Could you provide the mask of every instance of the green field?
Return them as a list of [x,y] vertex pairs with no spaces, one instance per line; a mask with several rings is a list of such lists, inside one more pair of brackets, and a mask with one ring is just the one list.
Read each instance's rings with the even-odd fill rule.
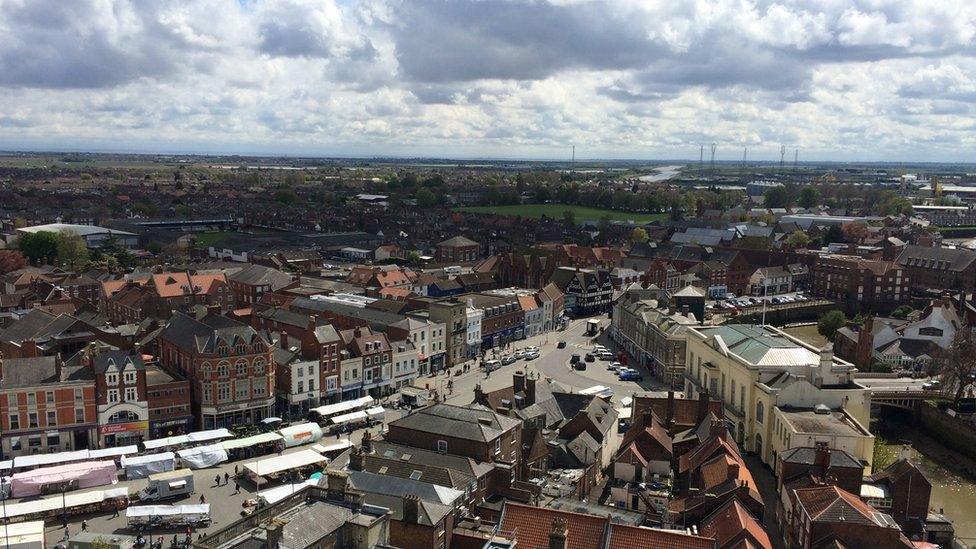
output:
[[554,204],[522,204],[520,205],[498,206],[469,206],[455,208],[455,211],[525,217],[526,218],[539,218],[544,215],[551,218],[562,219],[565,211],[570,210],[574,212],[577,224],[587,220],[598,220],[607,215],[613,221],[626,221],[631,220],[638,224],[667,219],[668,215],[663,213],[653,214],[645,214],[618,211],[572,205]]
[[196,247],[205,248],[212,246],[217,246],[223,242],[228,236],[234,234],[233,232],[225,231],[218,231],[214,232],[196,233]]

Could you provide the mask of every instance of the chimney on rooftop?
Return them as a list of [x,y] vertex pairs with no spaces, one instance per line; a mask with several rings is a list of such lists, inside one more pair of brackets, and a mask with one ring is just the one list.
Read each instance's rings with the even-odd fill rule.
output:
[[369,454],[373,452],[372,445],[372,437],[369,431],[367,429],[363,434],[361,444],[361,448],[364,454]]
[[716,418],[711,420],[709,427],[709,435],[717,437],[723,437],[727,436],[728,432],[727,427],[726,420],[722,418]]
[[513,373],[513,390],[516,394],[525,391],[525,376],[524,371],[518,370]]
[[360,447],[354,446],[351,450],[348,465],[349,470],[354,471],[362,471],[364,464],[364,455]]
[[668,390],[665,420],[665,426],[669,429],[673,426],[675,411],[674,390]]
[[330,470],[327,474],[327,492],[329,497],[333,499],[343,500],[348,481],[348,474],[342,471],[334,470]]
[[814,466],[817,473],[825,479],[830,466],[831,456],[831,451],[827,442],[818,442],[815,447]]
[[279,339],[279,344],[282,350],[288,350],[288,337],[287,333],[281,331]]
[[904,444],[900,450],[899,459],[907,462],[911,460],[912,448],[910,444]]
[[402,496],[402,503],[403,507],[402,516],[402,522],[409,524],[417,524],[419,517],[420,500],[418,496],[411,494]]
[[709,412],[709,393],[707,389],[703,389],[699,394],[698,408],[696,418],[696,423],[700,423],[702,421],[708,416]]
[[271,519],[265,527],[267,549],[279,549],[283,533],[283,524],[275,519]]
[[553,519],[551,531],[549,535],[549,549],[566,549],[567,547],[568,526],[566,520],[558,516],[557,518]]
[[536,388],[537,378],[532,376],[528,376],[525,381],[525,385],[526,405],[531,405],[535,403]]

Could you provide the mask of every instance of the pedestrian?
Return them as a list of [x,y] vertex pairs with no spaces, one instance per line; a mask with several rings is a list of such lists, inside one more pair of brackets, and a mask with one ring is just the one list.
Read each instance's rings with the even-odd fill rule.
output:
[[200,504],[205,504],[206,502],[204,494],[201,494],[200,497]]
[[192,530],[191,526],[188,525],[186,529],[186,534],[188,539],[190,539],[192,536]]
[[229,478],[230,478],[229,474],[225,472],[224,477],[224,483],[226,486],[229,482]]
[[240,492],[240,487],[239,482],[235,481],[235,494],[239,494]]
[[83,520],[81,524],[81,529],[83,532],[87,531],[88,525],[87,520]]
[[119,504],[115,504],[114,506],[113,504],[113,509],[114,513],[112,518],[116,518],[120,516],[120,506]]
[[239,465],[235,465],[235,477],[239,476],[240,472],[239,471]]
[[220,486],[220,476],[219,474],[215,476],[215,486]]

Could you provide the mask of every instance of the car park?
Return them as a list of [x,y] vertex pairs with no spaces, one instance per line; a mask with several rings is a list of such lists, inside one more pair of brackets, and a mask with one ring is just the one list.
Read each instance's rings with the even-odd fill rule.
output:
[[601,353],[598,355],[601,361],[610,361],[614,360],[615,356],[613,353],[609,352],[604,352],[606,353]]

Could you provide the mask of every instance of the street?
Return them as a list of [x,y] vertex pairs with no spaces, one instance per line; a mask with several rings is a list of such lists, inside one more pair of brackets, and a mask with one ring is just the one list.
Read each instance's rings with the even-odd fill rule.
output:
[[[498,353],[499,357],[520,348],[534,345],[540,347],[541,357],[531,361],[520,360],[495,370],[486,378],[483,372],[473,368],[463,375],[451,376],[422,377],[415,381],[416,386],[436,387],[450,404],[465,405],[473,401],[474,388],[479,383],[486,392],[508,386],[512,383],[512,374],[519,370],[538,374],[552,379],[569,390],[577,391],[600,384],[614,390],[613,400],[618,407],[621,399],[636,392],[664,390],[663,384],[651,378],[650,372],[640,370],[644,377],[642,382],[619,381],[614,373],[606,368],[610,361],[597,360],[586,364],[586,371],[576,371],[570,368],[569,361],[573,354],[585,355],[594,345],[592,338],[584,333],[587,318],[571,321],[566,331],[555,331],[515,342],[510,349]],[[279,484],[258,487],[246,480],[240,483],[241,492],[235,493],[234,472],[244,461],[222,463],[215,467],[194,471],[195,494],[181,500],[167,501],[161,504],[188,504],[199,503],[201,494],[211,506],[212,524],[200,532],[217,530],[239,518],[245,500],[255,498],[258,491],[273,487]],[[69,536],[80,532],[82,519],[87,520],[89,532],[109,534],[135,534],[127,529],[125,511],[113,519],[112,513],[71,517],[68,526]],[[45,529],[48,543],[53,545],[63,538],[65,532],[59,521],[50,521]],[[116,486],[129,488],[131,494],[145,487],[147,479],[118,482]],[[172,529],[151,533],[155,537],[162,536],[168,545],[175,533],[185,538],[185,530]],[[356,443],[360,442],[365,428],[342,436]],[[405,411],[397,409],[387,409],[386,421],[399,418]],[[616,350],[609,338],[601,334],[597,341],[612,350]],[[379,435],[384,426],[378,425],[369,429],[373,435]],[[285,453],[308,449],[308,445],[285,449]],[[448,379],[453,379],[453,390],[449,395],[446,389]],[[337,440],[333,436],[322,439],[321,444],[328,444]],[[600,326],[609,327],[609,319],[602,317]],[[561,350],[556,346],[561,339],[568,344]],[[227,484],[222,483],[225,472],[232,477]],[[220,485],[214,482],[219,475]]]

